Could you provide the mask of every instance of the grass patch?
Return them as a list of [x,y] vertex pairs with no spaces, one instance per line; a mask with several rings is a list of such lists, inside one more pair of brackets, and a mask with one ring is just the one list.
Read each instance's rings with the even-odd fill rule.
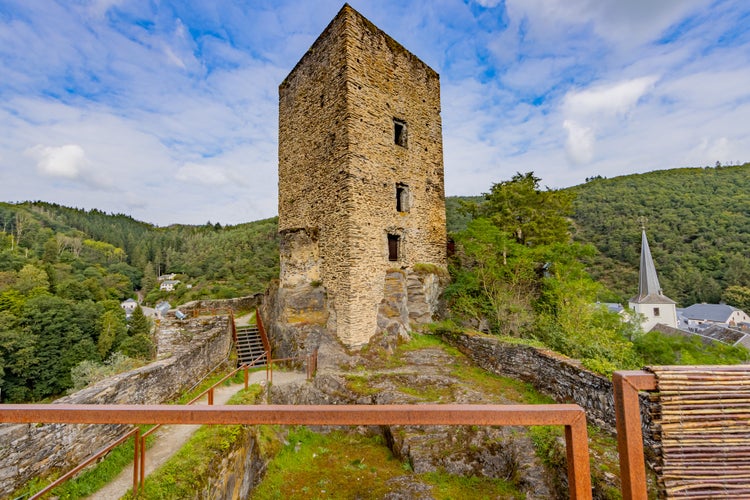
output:
[[[206,378],[195,388],[179,397],[174,403],[175,404],[184,405],[215,384],[230,372],[234,368],[222,370]],[[244,370],[240,370],[230,378],[223,382],[222,386],[228,386],[234,384],[244,383]],[[258,371],[265,370],[265,367],[259,367],[248,370],[252,373]]]
[[[202,426],[179,451],[157,470],[146,478],[143,489],[139,491],[138,499],[179,499],[189,497],[202,490],[206,475],[211,471],[211,467],[243,436],[243,425],[215,425],[213,426]],[[254,404],[263,389],[257,385],[252,385],[247,390],[243,390],[231,397],[227,404],[239,404],[243,405]],[[133,499],[132,491],[122,498]]]
[[442,500],[463,498],[512,499],[525,497],[511,483],[496,479],[454,476],[441,472],[422,474],[413,473],[409,464],[395,459],[380,436],[366,436],[344,431],[336,431],[326,434],[317,434],[304,427],[297,427],[292,429],[287,437],[287,444],[269,465],[263,480],[252,493],[253,500],[382,498],[390,492],[399,492],[402,482],[388,482],[398,478],[431,486],[430,497]]
[[357,394],[364,396],[369,396],[377,394],[379,390],[371,385],[372,381],[371,377],[367,375],[359,375],[349,374],[345,376],[348,389]]
[[403,464],[394,458],[380,436],[367,437],[337,430],[329,434],[317,434],[304,427],[296,427],[291,430],[287,438],[288,443],[269,465],[263,481],[253,492],[252,498],[259,500],[324,498],[328,499],[381,498],[391,490],[386,480],[405,474]]
[[539,392],[529,383],[512,378],[494,374],[483,369],[472,365],[460,365],[453,368],[451,374],[465,383],[485,393],[498,395],[519,403],[528,404],[550,404],[555,402],[552,398]]
[[523,499],[527,496],[518,490],[513,484],[501,479],[457,476],[441,472],[425,473],[419,476],[427,483],[433,485],[432,497],[438,500],[447,500],[463,498],[482,499]]
[[452,389],[449,387],[437,387],[433,386],[429,387],[422,387],[400,386],[399,385],[398,390],[404,393],[418,398],[422,401],[427,402],[450,401],[453,393]]

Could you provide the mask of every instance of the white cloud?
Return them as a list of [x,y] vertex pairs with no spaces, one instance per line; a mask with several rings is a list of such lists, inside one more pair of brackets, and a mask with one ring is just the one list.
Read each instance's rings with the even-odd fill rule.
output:
[[498,6],[502,1],[503,0],[476,0],[476,4],[477,3],[483,7],[488,8],[493,8]]
[[565,120],[562,127],[567,131],[566,152],[570,161],[575,164],[584,164],[589,162],[593,159],[595,139],[594,132],[590,127],[583,126],[571,120]]
[[28,154],[36,158],[38,171],[44,175],[54,177],[60,177],[70,179],[74,179],[79,178],[86,167],[88,163],[84,150],[80,145],[74,144],[69,144],[57,147],[37,145],[28,150]]
[[579,91],[573,91],[566,94],[563,104],[566,114],[576,116],[594,116],[624,114],[631,110],[637,103],[654,85],[658,79],[655,75],[643,77],[608,85],[603,85]]
[[220,186],[230,183],[230,178],[222,168],[208,165],[201,165],[193,163],[189,163],[181,167],[176,173],[175,178],[181,181],[190,183],[194,182],[205,185],[214,186]]

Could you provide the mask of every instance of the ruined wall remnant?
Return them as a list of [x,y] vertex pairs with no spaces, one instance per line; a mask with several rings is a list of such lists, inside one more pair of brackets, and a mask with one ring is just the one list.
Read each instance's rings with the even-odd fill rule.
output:
[[[415,264],[422,263],[446,268],[446,239],[441,122],[438,74],[346,4],[279,87],[279,230],[282,236],[280,290],[312,283],[325,288],[328,328],[348,347],[362,346],[379,331],[378,316],[392,270],[402,270],[408,275]],[[426,315],[416,312],[410,320],[424,321]]]

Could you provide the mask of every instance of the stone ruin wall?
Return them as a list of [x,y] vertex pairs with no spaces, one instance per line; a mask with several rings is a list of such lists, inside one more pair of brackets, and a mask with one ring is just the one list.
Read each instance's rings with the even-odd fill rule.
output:
[[[386,273],[402,269],[408,274],[415,263],[429,263],[446,268],[446,241],[441,129],[438,75],[404,48],[346,5],[280,86],[279,149],[279,228],[282,238],[280,291],[320,281],[326,292],[326,325],[349,348],[364,345],[380,328],[377,316],[386,291]],[[396,183],[407,185],[409,210],[400,212],[396,208]],[[388,260],[388,233],[400,236],[399,261]],[[394,143],[394,118],[406,123],[406,147]]]
[[[189,347],[178,341],[174,348],[175,354],[168,358],[159,360],[137,369],[110,377],[71,395],[56,400],[53,404],[159,404],[169,401],[188,389],[226,359],[231,349],[231,331],[227,317],[211,317],[182,322],[162,321],[161,334],[166,338],[179,337],[189,340]],[[128,427],[121,425],[35,424],[1,424],[0,429],[0,497],[5,496],[31,479],[55,469],[71,468],[124,433]]]
[[[440,335],[449,343],[457,348],[485,370],[500,375],[512,377],[530,383],[539,391],[552,397],[558,403],[574,403],[579,405],[585,410],[587,420],[614,435],[616,431],[616,423],[613,384],[608,378],[590,371],[582,366],[581,362],[549,350],[526,345],[509,343],[491,335],[479,333],[451,333],[445,332]],[[651,405],[647,395],[642,394],[640,403],[642,427],[645,447],[653,453],[656,445],[651,432]]]

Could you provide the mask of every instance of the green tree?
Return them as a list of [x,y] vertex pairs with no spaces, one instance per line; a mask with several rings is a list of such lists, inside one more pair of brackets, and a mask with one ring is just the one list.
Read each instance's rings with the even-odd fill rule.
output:
[[123,315],[113,310],[108,310],[103,313],[101,319],[101,327],[97,343],[97,349],[101,359],[106,359],[118,339],[124,339],[127,333],[127,326]]
[[750,314],[750,287],[740,286],[731,286],[726,289],[722,295],[722,298],[727,304],[738,308],[749,314]]
[[49,287],[49,278],[46,272],[32,264],[27,264],[18,272],[18,276],[15,284],[15,288],[22,293],[28,295],[35,289],[44,291],[48,291]]
[[136,307],[131,315],[128,328],[129,336],[133,336],[141,334],[149,335],[151,327],[149,319],[145,316],[139,303]]
[[494,184],[489,193],[485,193],[485,202],[475,208],[477,215],[487,217],[499,228],[513,237],[518,244],[533,246],[570,241],[570,224],[568,218],[572,213],[573,193],[559,190],[541,190],[539,184],[541,179],[530,172],[524,174],[518,173],[510,180]]
[[155,352],[155,348],[154,344],[149,336],[141,333],[127,338],[120,346],[120,351],[126,356],[130,358],[142,360],[148,360],[153,359]]
[[157,283],[157,277],[152,263],[148,262],[145,266],[143,271],[143,275],[141,281],[141,288],[146,294],[155,287]]

